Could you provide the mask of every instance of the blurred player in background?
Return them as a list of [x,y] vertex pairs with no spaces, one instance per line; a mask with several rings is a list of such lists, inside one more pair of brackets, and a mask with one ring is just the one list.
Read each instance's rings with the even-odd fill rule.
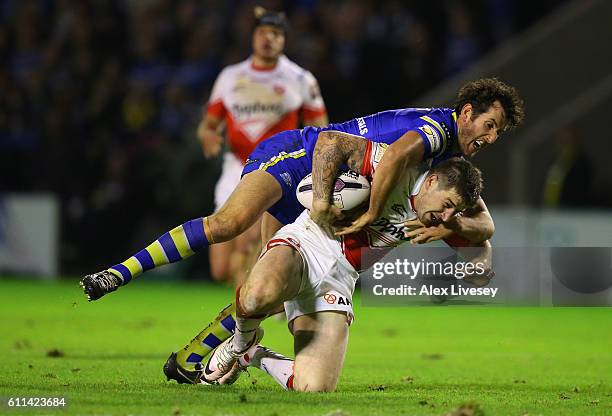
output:
[[[255,7],[256,22],[252,39],[253,54],[245,61],[226,67],[219,75],[214,85],[203,119],[199,125],[197,135],[202,144],[203,153],[206,158],[216,157],[221,152],[224,141],[221,130],[224,125],[229,149],[224,155],[222,172],[215,189],[215,210],[219,210],[239,183],[246,159],[259,142],[277,133],[304,125],[323,126],[328,123],[326,110],[317,81],[312,74],[288,59],[283,53],[286,38],[287,22],[284,14]],[[247,268],[255,259],[259,247],[261,218],[247,230],[232,240],[209,246],[211,273],[215,280],[228,281],[232,278],[237,286],[242,282]]]

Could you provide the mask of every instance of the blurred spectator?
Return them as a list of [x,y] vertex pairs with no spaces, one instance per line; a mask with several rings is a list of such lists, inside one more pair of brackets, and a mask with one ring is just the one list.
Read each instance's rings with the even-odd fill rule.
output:
[[454,3],[447,11],[449,19],[449,30],[445,44],[446,48],[446,74],[451,75],[465,69],[469,64],[477,59],[482,53],[481,39],[474,29],[473,17],[462,3]]

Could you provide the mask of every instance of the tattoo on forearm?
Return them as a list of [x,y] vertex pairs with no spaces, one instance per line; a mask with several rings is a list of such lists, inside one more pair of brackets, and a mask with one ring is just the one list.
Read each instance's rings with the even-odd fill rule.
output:
[[330,201],[335,181],[341,164],[346,163],[349,169],[359,172],[361,167],[366,146],[366,140],[362,138],[339,132],[327,131],[320,135],[314,150],[312,175],[313,181],[313,198],[320,200],[326,200]]

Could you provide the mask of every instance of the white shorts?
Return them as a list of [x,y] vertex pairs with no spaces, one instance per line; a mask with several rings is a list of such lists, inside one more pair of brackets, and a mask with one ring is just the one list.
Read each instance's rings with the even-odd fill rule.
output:
[[230,151],[229,151],[224,154],[223,158],[222,173],[215,187],[214,199],[215,205],[215,212],[225,203],[240,181],[242,171],[244,167],[243,163]]
[[262,255],[272,248],[279,245],[287,245],[296,249],[300,254],[305,266],[298,295],[284,304],[290,328],[294,319],[303,315],[324,311],[341,311],[346,313],[350,324],[354,317],[352,305],[352,297],[359,274],[343,255],[339,239],[328,236],[311,220],[306,209],[294,222],[281,228],[268,243]]

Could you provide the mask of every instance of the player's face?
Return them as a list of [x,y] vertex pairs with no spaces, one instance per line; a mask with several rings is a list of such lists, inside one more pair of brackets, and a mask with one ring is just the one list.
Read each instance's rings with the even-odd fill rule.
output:
[[285,42],[285,36],[283,30],[271,25],[262,25],[255,28],[253,35],[253,50],[255,55],[264,60],[272,60],[277,59],[284,50]]
[[481,150],[492,144],[498,139],[498,135],[503,131],[504,125],[504,111],[499,101],[495,101],[491,107],[485,112],[475,116],[471,104],[466,104],[462,110],[458,120],[459,136],[459,146],[462,153],[466,156],[471,157]]
[[462,198],[456,192],[454,188],[444,189],[440,188],[437,174],[432,174],[425,181],[415,200],[415,209],[419,220],[426,226],[435,226],[448,221],[453,216],[465,208]]

